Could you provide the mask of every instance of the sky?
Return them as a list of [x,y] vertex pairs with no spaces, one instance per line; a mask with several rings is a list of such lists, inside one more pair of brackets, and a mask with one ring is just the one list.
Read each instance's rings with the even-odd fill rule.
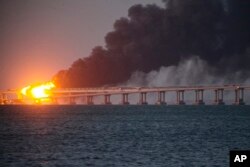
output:
[[0,83],[0,89],[5,89],[20,88],[35,83],[49,81],[59,70],[68,68],[73,62],[79,58],[86,57],[90,55],[92,48],[98,45],[104,45],[104,38],[108,31],[113,31],[113,22],[121,17],[126,17],[128,9],[135,4],[150,4],[154,3],[163,7],[164,5],[161,0],[21,0],[1,0],[0,5]]

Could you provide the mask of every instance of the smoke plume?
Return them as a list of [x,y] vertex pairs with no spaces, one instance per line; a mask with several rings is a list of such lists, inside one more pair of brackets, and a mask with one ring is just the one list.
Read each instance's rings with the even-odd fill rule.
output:
[[[114,22],[114,30],[105,35],[106,47],[96,46],[88,57],[76,60],[69,69],[59,71],[54,77],[57,86],[62,87],[94,87],[106,85],[114,85],[134,81],[143,85],[146,83],[153,86],[161,86],[156,83],[163,83],[171,85],[192,84],[201,84],[201,79],[204,84],[223,83],[228,81],[235,82],[244,82],[248,77],[250,57],[250,2],[246,0],[165,0],[166,7],[162,8],[155,5],[134,5],[128,11],[128,17],[123,17]],[[218,77],[225,77],[221,80],[217,80]],[[164,80],[164,82],[156,82],[159,80]]]
[[196,56],[194,56],[188,59],[181,60],[178,65],[174,66],[176,65],[166,67],[162,67],[158,70],[154,70],[148,73],[146,73],[139,71],[134,72],[131,77],[127,82],[126,85],[131,86],[149,86],[154,87],[171,86],[175,85],[176,86],[197,85],[195,86],[206,85],[212,85],[235,84],[250,84],[250,79],[245,79],[250,73],[248,72],[235,71],[235,72],[224,75],[218,74],[216,68],[209,66],[207,62],[203,60]]
[[[221,75],[216,72],[216,68],[209,66],[207,62],[203,60],[196,56],[194,56],[188,59],[182,60],[176,65],[166,67],[162,67],[158,70],[154,70],[148,73],[146,73],[139,71],[134,72],[129,80],[125,84],[127,86],[141,86],[159,87],[174,86],[186,86],[190,85],[194,86],[217,85],[229,85],[235,84],[250,85],[250,78],[246,79],[249,73],[238,71]],[[227,104],[233,104],[235,95],[233,90],[224,90],[224,102]],[[214,98],[215,94],[212,90],[204,91],[204,97],[206,104],[214,104]],[[193,104],[195,101],[195,95],[194,91],[185,91],[185,102],[188,104]],[[166,94],[167,104],[176,104],[176,92],[167,92]],[[149,104],[155,104],[157,97],[157,93],[148,93],[148,97],[147,97]],[[136,102],[138,101],[138,97],[135,95],[131,95],[130,99]],[[250,96],[247,92],[245,95],[245,102],[249,103]],[[125,86],[123,84],[120,86]]]

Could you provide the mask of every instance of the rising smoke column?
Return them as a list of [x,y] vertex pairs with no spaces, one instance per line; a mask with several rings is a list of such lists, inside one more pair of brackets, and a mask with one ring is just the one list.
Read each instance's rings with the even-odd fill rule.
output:
[[213,68],[215,73],[222,76],[236,70],[248,72],[250,68],[249,64],[250,58],[250,3],[246,0],[184,0],[165,0],[166,8],[161,8],[155,5],[146,5],[148,6],[136,5],[132,6],[128,11],[128,17],[123,17],[117,20],[114,24],[114,30],[108,33],[105,38],[106,43],[105,47],[98,46],[93,49],[89,57],[76,60],[69,69],[60,71],[55,75],[54,79],[57,85],[61,87],[93,87],[107,85],[115,85],[127,81],[135,71],[139,71],[147,73],[153,70],[157,70],[162,66],[166,67],[176,65],[183,59],[189,59],[192,55],[196,55],[203,61]]

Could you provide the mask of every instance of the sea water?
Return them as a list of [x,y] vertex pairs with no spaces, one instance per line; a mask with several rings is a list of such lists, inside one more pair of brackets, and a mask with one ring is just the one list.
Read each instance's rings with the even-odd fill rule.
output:
[[250,106],[135,106],[62,106],[43,106],[0,106],[0,167],[14,166],[16,167],[63,166],[67,167],[72,166],[78,167],[83,166],[103,166],[108,167],[113,166],[117,167],[122,166],[145,166],[149,167],[158,166],[185,166],[189,167],[196,166],[229,166],[229,150],[242,150],[250,149]]

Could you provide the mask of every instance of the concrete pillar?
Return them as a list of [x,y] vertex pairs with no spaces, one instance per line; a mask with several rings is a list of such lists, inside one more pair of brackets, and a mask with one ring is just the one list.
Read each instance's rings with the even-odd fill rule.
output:
[[2,99],[5,100],[7,100],[7,95],[3,93],[2,95]]
[[4,104],[3,101],[4,101],[3,96],[3,94],[0,94],[0,104]]
[[18,92],[17,94],[16,92],[16,95],[17,99],[23,100],[21,99],[23,99],[23,95],[22,94]]
[[238,91],[239,90],[235,89],[235,104],[237,104],[239,98],[238,97]]
[[124,93],[123,95],[122,93],[122,100],[121,104],[126,105],[130,104],[129,103],[128,98],[128,93]]
[[8,96],[7,95],[3,93],[1,96],[2,96],[1,99],[1,103],[4,104],[8,104],[9,103]]
[[111,103],[110,99],[110,95],[108,94],[106,95],[104,95],[104,104],[106,105],[110,105]]
[[58,99],[56,98],[51,98],[51,103],[54,104],[58,104]]
[[163,105],[167,104],[166,103],[165,98],[165,91],[159,91],[158,94],[158,100],[156,104]]
[[217,89],[213,91],[215,91],[215,101],[214,99],[215,103],[215,105],[218,101],[218,90]]
[[148,103],[147,104],[146,94],[148,93],[144,92],[141,92],[140,95],[139,104],[143,105],[147,105]]
[[35,99],[34,102],[34,104],[40,105],[41,103],[41,99]]
[[81,104],[83,104],[87,103],[87,97],[85,96],[81,96],[83,97],[80,97]]
[[244,99],[244,88],[236,88],[235,91],[235,105],[244,105],[245,104]]
[[94,104],[93,100],[93,96],[87,96],[87,105],[93,105]]
[[204,90],[202,89],[197,89],[199,90],[195,90],[195,104],[198,105],[204,105],[205,104],[203,100],[204,92]]
[[70,97],[69,100],[69,104],[71,105],[75,105],[76,104],[75,97]]
[[224,89],[216,89],[215,92],[215,104],[218,105],[224,105],[225,104],[223,99],[224,97]]
[[177,93],[177,104],[180,105],[185,105],[184,96],[184,90],[178,90]]

